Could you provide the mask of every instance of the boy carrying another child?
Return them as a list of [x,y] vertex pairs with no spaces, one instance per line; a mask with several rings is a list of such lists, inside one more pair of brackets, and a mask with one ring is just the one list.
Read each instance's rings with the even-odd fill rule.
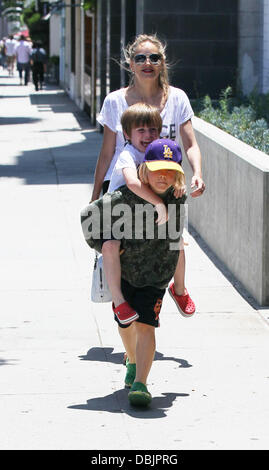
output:
[[[151,402],[152,398],[146,384],[155,354],[155,328],[159,326],[159,316],[163,298],[167,286],[175,272],[178,260],[184,217],[184,203],[186,199],[184,192],[185,184],[184,172],[181,167],[182,155],[179,147],[175,142],[168,139],[156,139],[147,146],[145,154],[139,168],[139,179],[138,188],[145,191],[147,198],[138,195],[126,185],[119,188],[111,193],[107,193],[101,198],[88,205],[81,213],[81,221],[85,238],[90,247],[102,253],[102,248],[107,242],[115,241],[118,245],[117,251],[121,250],[120,261],[120,286],[123,298],[137,316],[131,323],[123,323],[114,308],[115,316],[121,338],[125,347],[128,358],[125,386],[131,388],[128,397],[131,404],[146,406]],[[111,217],[112,236],[114,231],[113,227],[120,223],[124,228],[122,237],[106,240],[103,234],[107,231],[105,212],[109,209]],[[158,224],[159,214],[155,209],[158,204],[165,207],[166,223]],[[143,222],[137,238],[136,218],[143,213]],[[94,233],[95,228],[100,226],[100,233]],[[127,224],[130,236],[125,236]],[[147,202],[148,195],[151,200]]]

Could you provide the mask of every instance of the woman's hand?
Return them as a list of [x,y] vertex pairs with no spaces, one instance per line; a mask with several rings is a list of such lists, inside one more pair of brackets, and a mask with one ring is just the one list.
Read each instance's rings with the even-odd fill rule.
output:
[[181,137],[185,152],[192,168],[193,172],[193,176],[191,182],[191,189],[195,189],[189,194],[193,197],[197,197],[202,195],[205,189],[205,184],[202,178],[201,161],[201,155],[200,151],[195,135],[192,125],[191,120],[189,120],[180,126],[180,131]]
[[195,190],[190,193],[191,197],[193,197],[193,198],[201,196],[205,190],[205,184],[202,178],[194,175],[192,178],[191,183],[191,189],[196,188]]

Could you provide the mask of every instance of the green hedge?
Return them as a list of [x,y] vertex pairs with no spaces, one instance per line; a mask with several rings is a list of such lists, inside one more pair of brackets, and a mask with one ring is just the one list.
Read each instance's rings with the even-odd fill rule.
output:
[[263,94],[252,93],[249,97],[240,97],[232,98],[232,89],[229,87],[221,93],[220,99],[216,101],[212,101],[208,95],[202,99],[196,100],[192,105],[197,116],[229,133],[230,134],[257,149],[269,155],[269,93]]

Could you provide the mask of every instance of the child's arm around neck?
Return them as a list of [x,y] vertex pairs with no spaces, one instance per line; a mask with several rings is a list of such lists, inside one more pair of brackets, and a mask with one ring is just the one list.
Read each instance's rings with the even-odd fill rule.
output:
[[141,182],[138,177],[137,174],[137,170],[133,168],[124,168],[123,170],[123,174],[127,187],[138,196],[154,205],[156,205],[159,203],[163,202],[161,198],[147,185]]
[[168,219],[168,215],[166,207],[161,197],[156,194],[148,185],[141,182],[137,176],[137,170],[133,168],[125,168],[121,171],[123,171],[123,175],[127,186],[132,192],[150,203],[155,206],[158,214],[158,218],[155,222],[160,224],[165,223]]

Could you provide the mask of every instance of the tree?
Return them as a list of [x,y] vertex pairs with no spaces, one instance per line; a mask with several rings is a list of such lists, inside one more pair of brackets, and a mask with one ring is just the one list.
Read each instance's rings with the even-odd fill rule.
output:
[[49,53],[49,22],[42,19],[43,13],[43,7],[41,2],[37,2],[38,4],[38,9],[36,9],[36,4],[34,0],[28,7],[24,8],[21,16],[22,22],[26,24],[29,30],[30,36],[33,42],[38,40],[42,41],[44,47]]

